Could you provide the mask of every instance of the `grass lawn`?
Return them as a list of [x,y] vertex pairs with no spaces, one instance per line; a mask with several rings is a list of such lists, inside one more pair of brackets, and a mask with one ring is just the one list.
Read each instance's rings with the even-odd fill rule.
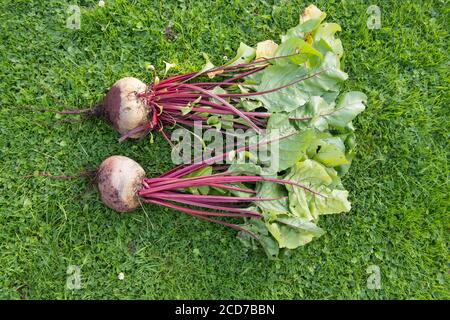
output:
[[[353,207],[350,214],[323,217],[319,223],[328,233],[281,261],[269,261],[262,250],[246,251],[233,231],[166,209],[150,205],[132,215],[119,215],[103,206],[94,188],[83,180],[62,181],[43,178],[22,178],[35,172],[70,175],[95,166],[112,153],[129,156],[143,165],[149,175],[157,175],[171,168],[170,148],[160,136],[155,136],[155,143],[117,143],[118,135],[100,120],[58,125],[56,115],[33,113],[22,107],[29,104],[41,108],[81,108],[96,103],[111,84],[123,76],[130,75],[150,81],[145,65],[152,62],[158,70],[164,70],[164,61],[178,64],[173,73],[198,70],[204,63],[202,52],[207,53],[215,64],[223,63],[224,56],[232,57],[241,40],[250,45],[270,38],[278,41],[280,34],[298,23],[298,13],[310,3],[299,1],[246,0],[224,1],[143,1],[105,0],[105,7],[99,7],[96,1],[69,1],[81,6],[81,30],[66,29],[67,1],[0,0],[0,298],[18,299],[171,298],[348,299],[450,299],[448,248],[449,207],[448,162],[449,139],[448,42],[449,8],[445,1],[315,1],[316,5],[328,14],[327,21],[339,23],[344,30],[339,34],[346,51],[345,68],[351,78],[345,83],[348,89],[364,91],[369,97],[368,109],[357,118],[358,156],[344,182],[351,195]],[[382,9],[381,29],[369,30],[366,25],[369,4],[376,4]],[[67,269],[71,264],[81,267],[81,290],[66,289]],[[380,268],[381,290],[368,289],[367,282],[372,264]]]

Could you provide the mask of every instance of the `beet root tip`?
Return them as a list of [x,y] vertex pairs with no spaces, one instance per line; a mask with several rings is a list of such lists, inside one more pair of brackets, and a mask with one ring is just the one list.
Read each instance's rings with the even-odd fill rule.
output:
[[142,186],[142,181],[145,176],[145,171],[138,163],[131,159],[123,156],[111,156],[102,162],[97,172],[96,180],[101,197],[103,203],[110,208],[118,212],[129,212],[139,207],[140,203],[137,193]]

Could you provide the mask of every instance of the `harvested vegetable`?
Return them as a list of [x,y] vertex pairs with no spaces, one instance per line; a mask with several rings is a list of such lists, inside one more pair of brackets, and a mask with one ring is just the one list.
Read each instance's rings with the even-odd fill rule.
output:
[[360,106],[365,99],[363,94],[350,93],[350,97],[340,99],[348,104],[337,106],[340,85],[349,76],[342,70],[341,61],[343,50],[341,41],[334,34],[342,29],[336,23],[323,23],[326,14],[312,4],[301,14],[299,25],[290,29],[282,36],[279,44],[271,40],[260,42],[253,48],[241,42],[237,55],[225,65],[216,67],[208,60],[205,66],[200,72],[196,72],[172,76],[162,80],[155,76],[153,82],[147,85],[134,78],[125,78],[114,84],[98,107],[89,114],[104,117],[122,136],[119,141],[129,138],[140,138],[152,130],[158,130],[169,141],[164,129],[179,126],[190,128],[201,125],[204,129],[215,128],[219,130],[251,128],[258,131],[267,127],[268,119],[275,113],[286,113],[297,127],[316,126],[323,128],[335,119],[344,116],[350,120],[363,110]]
[[[186,167],[171,171],[156,178],[145,178],[145,171],[138,163],[131,159],[123,156],[111,156],[103,161],[96,173],[96,181],[103,203],[112,209],[119,212],[127,212],[135,210],[142,203],[148,203],[165,206],[199,218],[234,228],[250,234],[255,237],[252,232],[235,224],[217,220],[210,217],[261,218],[261,214],[248,208],[248,204],[258,201],[267,201],[278,200],[278,198],[255,197],[256,192],[252,188],[245,186],[236,186],[242,184],[261,182],[281,184],[287,184],[297,187],[303,188],[307,191],[320,196],[320,194],[313,191],[297,182],[275,178],[254,175],[252,176],[234,175],[222,168],[217,171],[207,164],[226,156],[224,155]],[[210,188],[215,190],[222,194],[196,194],[198,189],[203,193],[208,193]],[[247,195],[245,197],[225,194],[229,191],[239,192]]]
[[[358,92],[350,92],[340,95],[340,86],[349,76],[342,70],[341,61],[343,50],[341,41],[334,34],[342,29],[336,23],[324,23],[326,14],[311,4],[301,15],[299,25],[290,29],[282,36],[279,44],[271,40],[260,42],[253,48],[241,42],[236,56],[223,66],[215,67],[208,59],[205,66],[200,72],[174,76],[150,84],[146,92],[139,94],[156,116],[153,121],[131,131],[132,133],[156,129],[161,131],[166,127],[176,126],[193,127],[201,123],[202,128],[230,129],[251,128],[257,131],[267,128],[269,118],[276,113],[286,114],[293,125],[299,129],[307,127],[315,127],[322,131],[334,126],[339,127],[340,118],[345,118],[346,125],[351,126],[351,121],[364,109],[365,95]],[[200,77],[206,80],[193,82]]]
[[[321,215],[349,212],[352,207],[340,178],[348,171],[355,156],[355,129],[352,122],[365,108],[367,98],[362,92],[352,91],[341,93],[341,86],[348,76],[342,69],[341,60],[343,49],[341,41],[334,36],[341,28],[337,24],[323,22],[326,15],[315,6],[310,6],[300,15],[300,24],[283,34],[279,43],[269,40],[258,43],[255,49],[241,43],[236,56],[224,66],[214,67],[210,61],[200,72],[174,76],[145,85],[135,78],[117,82],[108,93],[100,106],[86,113],[104,116],[122,136],[120,140],[141,137],[152,130],[158,130],[168,139],[164,132],[165,127],[181,126],[191,128],[201,124],[202,128],[230,129],[253,128],[253,134],[248,137],[246,146],[233,151],[235,156],[229,158],[230,152],[222,153],[206,160],[195,161],[189,165],[182,165],[156,178],[146,178],[142,167],[129,158],[114,156],[105,160],[97,172],[97,182],[103,202],[109,207],[120,212],[130,212],[145,202],[165,206],[202,219],[231,227],[239,231],[239,237],[246,246],[253,249],[259,242],[270,259],[278,258],[322,235],[325,231],[318,226]],[[278,145],[275,153],[253,152],[274,146]],[[221,217],[242,219],[239,223],[223,221]],[[227,165],[216,165],[226,158]]]

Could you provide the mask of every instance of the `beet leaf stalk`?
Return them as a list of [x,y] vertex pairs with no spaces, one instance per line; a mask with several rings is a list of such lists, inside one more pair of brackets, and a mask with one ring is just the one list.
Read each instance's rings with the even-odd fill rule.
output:
[[[250,128],[258,132],[266,127],[267,119],[271,116],[271,112],[252,111],[252,112],[240,110],[239,104],[242,99],[259,96],[280,90],[317,76],[326,71],[326,69],[318,71],[284,85],[262,91],[256,91],[252,89],[253,85],[245,83],[245,77],[263,71],[269,64],[270,60],[287,58],[285,57],[278,57],[232,66],[223,66],[207,70],[200,73],[192,73],[171,77],[161,81],[149,84],[146,91],[136,95],[142,99],[152,115],[150,120],[142,125],[135,128],[124,134],[118,141],[122,141],[136,134],[142,134],[152,130],[163,131],[165,127],[179,126],[192,128],[201,123],[202,129],[214,128],[208,121],[211,116],[231,116],[231,127],[235,129],[246,129]],[[219,81],[193,82],[194,79],[203,74],[215,74],[226,79]],[[307,120],[310,118],[292,118],[292,120]],[[241,87],[246,87],[248,92],[241,92]]]

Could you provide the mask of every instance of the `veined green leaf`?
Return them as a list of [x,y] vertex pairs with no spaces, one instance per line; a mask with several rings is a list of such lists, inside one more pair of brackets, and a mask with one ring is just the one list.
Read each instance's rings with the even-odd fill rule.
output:
[[318,42],[323,39],[338,57],[342,57],[344,52],[341,40],[334,37],[336,32],[341,31],[341,27],[335,23],[322,23],[317,29],[314,35],[314,42]]
[[304,38],[305,34],[305,33],[309,33],[312,32],[319,27],[320,24],[326,16],[325,12],[323,14],[318,17],[319,18],[311,19],[292,28],[288,30],[286,34],[281,37],[282,41],[283,42],[290,38],[296,37],[297,38]]
[[274,63],[281,65],[288,63],[293,63],[298,65],[308,61],[312,56],[319,57],[320,60],[324,60],[322,54],[302,39],[296,38],[289,38],[279,46],[276,52],[275,56],[290,56],[288,57],[274,60]]
[[317,191],[326,196],[324,197],[316,197],[312,199],[314,203],[313,209],[317,211],[316,215],[331,214],[346,212],[350,211],[351,207],[351,204],[348,200],[348,191],[335,189],[331,190],[325,187],[317,188]]
[[312,227],[313,223],[305,221],[303,222],[295,221],[293,220],[297,218],[281,218],[272,223],[268,222],[266,224],[267,228],[271,234],[277,241],[280,248],[294,249],[300,246],[302,246],[312,241],[314,237],[318,237],[324,233],[323,230],[317,227],[316,228]]
[[293,120],[296,126],[301,129],[309,127],[317,129],[321,131],[328,129],[328,121],[320,114],[328,114],[334,110],[333,105],[328,104],[322,97],[318,96],[312,96],[308,102],[304,107],[296,109],[289,114],[289,118],[296,118],[300,120]]
[[[256,197],[277,199],[256,202],[251,210],[262,213],[261,219],[248,219],[242,227],[253,234],[262,246],[270,259],[277,259],[286,252],[308,243],[325,232],[315,224],[320,215],[346,212],[351,209],[347,191],[343,187],[340,177],[348,170],[355,153],[355,139],[352,121],[365,108],[366,96],[359,92],[349,92],[339,96],[341,83],[349,77],[342,70],[341,59],[343,52],[342,42],[335,35],[342,28],[336,23],[323,23],[326,14],[313,5],[309,5],[300,17],[300,24],[287,31],[278,47],[271,40],[258,44],[258,57],[285,56],[289,57],[271,60],[265,69],[246,77],[244,83],[224,89],[219,86],[212,91],[217,93],[262,91],[278,89],[273,92],[241,98],[237,106],[240,110],[251,111],[263,109],[272,114],[267,120],[266,131],[248,138],[248,143],[253,144],[271,140],[277,140],[267,144],[262,143],[259,149],[238,153],[227,171],[235,174],[277,177],[299,183],[318,193],[318,195],[298,186],[261,181],[256,183]],[[245,122],[237,117],[206,114],[208,124],[219,129]],[[236,55],[227,65],[247,63],[255,59],[257,50],[241,43]],[[247,245],[253,247],[256,239],[241,231],[238,236]],[[237,196],[249,196],[241,192],[225,191]],[[210,187],[208,193],[213,194],[220,192]],[[207,191],[193,188],[192,192],[200,193]],[[253,184],[238,184],[247,188]],[[213,67],[206,55],[207,65]],[[245,161],[237,161],[244,155]],[[288,135],[285,139],[276,139]],[[181,113],[192,111],[187,109]]]
[[309,187],[321,195],[316,195],[302,188],[286,185],[289,195],[289,207],[292,213],[298,217],[303,218],[309,221],[316,221],[321,214],[326,214],[346,212],[350,210],[351,206],[347,199],[348,191],[335,189],[336,181],[340,181],[336,174],[330,175],[333,169],[325,167],[316,161],[309,159],[298,163],[290,169],[290,171],[285,177],[285,179],[295,181]]
[[[308,70],[301,66],[295,66],[291,64],[285,65],[272,65],[265,69],[260,83],[257,89],[259,91],[269,90],[288,85],[288,86],[270,93],[259,95],[252,99],[261,101],[266,109],[271,112],[290,112],[305,105],[311,96],[322,96],[329,92],[338,91],[340,83],[348,78],[347,74],[341,71],[338,66],[339,62],[336,55],[329,51],[325,56],[322,64],[314,70]],[[292,84],[297,81],[299,82]]]
[[287,193],[286,188],[282,185],[274,183],[268,182],[261,182],[258,186],[258,190],[257,197],[264,198],[277,198],[277,200],[263,201],[259,201],[255,204],[267,213],[274,214],[285,214],[289,211],[287,199]]
[[[275,240],[269,233],[265,225],[261,220],[257,219],[249,219],[247,223],[240,226],[243,228],[251,232],[255,235],[260,244],[263,248],[269,259],[277,259],[280,251],[278,243]],[[254,248],[253,244],[255,239],[245,232],[241,231],[238,235],[238,237],[245,246],[249,248]]]
[[339,100],[338,105],[334,107],[334,103],[328,105],[324,98],[313,96],[303,108],[299,108],[293,111],[289,115],[290,118],[303,118],[303,120],[294,120],[296,125],[300,128],[313,127],[321,131],[325,131],[331,126],[338,129],[347,129],[353,131],[354,129],[350,122],[360,113],[365,109],[365,103],[367,99],[366,95],[360,92],[355,91],[344,94]]
[[363,104],[367,102],[367,96],[361,92],[353,91],[347,93],[341,98],[337,104],[336,108],[331,113],[323,115],[327,120],[330,125],[337,128],[344,128],[349,125],[352,120],[360,113],[365,110],[365,105]]
[[[308,101],[309,97],[308,93],[299,90],[299,84],[295,84],[274,92],[261,95],[255,97],[252,99],[262,102],[266,109],[271,112],[289,112],[303,105]],[[264,70],[261,82],[256,91],[265,91],[281,87],[303,78],[307,75],[306,70],[302,67],[290,65],[273,65],[268,67]]]
[[233,162],[229,167],[227,171],[232,173],[235,174],[256,175],[269,177],[273,177],[276,176],[276,172],[267,167],[263,167],[255,163],[245,163]]
[[346,156],[345,151],[345,146],[343,141],[338,137],[331,137],[327,138],[319,139],[314,143],[314,154],[309,156],[313,159],[329,167],[335,167],[341,165],[348,164],[349,162]]
[[345,155],[345,153],[336,146],[332,144],[324,144],[321,148],[317,154],[313,159],[324,164],[325,165],[331,167],[333,167],[349,163]]
[[226,65],[231,66],[237,65],[240,64],[248,63],[254,59],[256,54],[256,50],[242,42],[241,42],[236,54],[236,56],[229,61]]
[[302,230],[309,232],[317,236],[324,234],[324,230],[320,228],[315,224],[314,223],[301,218],[288,216],[279,215],[276,219],[277,222],[295,229]]
[[305,154],[308,147],[314,138],[314,133],[310,130],[299,132],[289,123],[287,114],[273,114],[269,119],[266,132],[258,137],[260,139],[274,140],[278,137],[287,135],[293,132],[292,136],[279,140],[267,146],[260,146],[258,155],[259,161],[268,167],[274,168],[278,171],[284,170],[290,167],[300,160],[305,158]]
[[246,99],[242,99],[239,103],[238,107],[246,111],[252,111],[262,106],[262,103],[259,101],[252,100]]

